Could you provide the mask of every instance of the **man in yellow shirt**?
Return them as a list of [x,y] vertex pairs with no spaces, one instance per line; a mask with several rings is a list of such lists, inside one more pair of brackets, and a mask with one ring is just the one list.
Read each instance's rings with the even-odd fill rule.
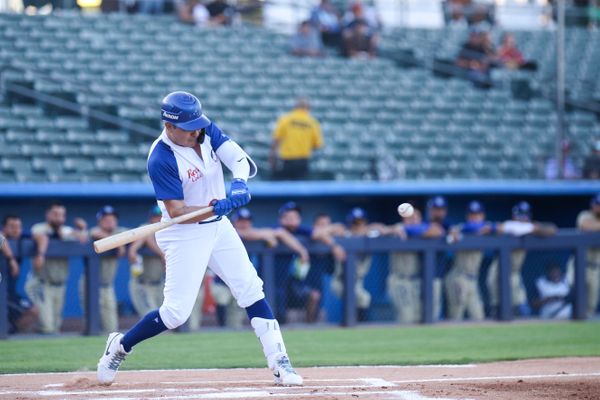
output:
[[309,114],[309,102],[305,99],[301,98],[297,100],[295,108],[289,113],[284,115],[278,120],[277,125],[273,134],[273,139],[270,156],[270,161],[274,178],[284,180],[298,180],[305,179],[309,171],[308,162],[313,150],[321,147],[323,143],[319,122]]

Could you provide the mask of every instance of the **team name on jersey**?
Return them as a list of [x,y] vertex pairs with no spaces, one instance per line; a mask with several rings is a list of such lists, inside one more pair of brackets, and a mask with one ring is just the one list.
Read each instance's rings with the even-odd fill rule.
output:
[[171,114],[165,111],[163,111],[163,117],[171,119],[178,120],[179,118],[179,116],[177,115]]
[[195,182],[200,179],[203,175],[199,169],[197,168],[193,169],[189,168],[187,172],[188,172],[188,179],[189,179],[193,182]]

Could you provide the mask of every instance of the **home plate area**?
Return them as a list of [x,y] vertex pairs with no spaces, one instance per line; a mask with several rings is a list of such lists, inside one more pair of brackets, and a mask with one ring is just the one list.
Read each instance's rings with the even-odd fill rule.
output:
[[0,376],[0,399],[111,399],[258,399],[267,398],[300,399],[310,398],[323,399],[404,399],[408,400],[451,399],[600,399],[600,358],[560,358],[503,362],[473,365],[373,366],[301,368],[297,369],[305,377],[305,385],[301,387],[282,387],[274,385],[266,369],[165,370],[159,371],[121,371],[112,386],[102,386],[95,382],[94,373],[84,372],[37,374],[17,374]]

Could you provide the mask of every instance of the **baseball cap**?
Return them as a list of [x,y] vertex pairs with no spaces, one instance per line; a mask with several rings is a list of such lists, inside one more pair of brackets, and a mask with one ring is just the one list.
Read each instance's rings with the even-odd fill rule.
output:
[[592,198],[591,203],[592,206],[600,205],[600,193],[598,193]]
[[287,202],[281,206],[278,212],[280,216],[284,213],[288,211],[295,210],[299,213],[301,212],[301,208],[293,201],[288,201],[290,202]]
[[482,203],[476,200],[472,201],[468,204],[467,211],[469,213],[481,213],[485,212],[485,209]]
[[113,215],[117,217],[118,217],[118,214],[114,208],[110,205],[105,205],[98,211],[96,215],[96,219],[99,220],[103,217],[107,215]]
[[158,205],[154,205],[149,211],[149,216],[162,216],[162,211]]
[[518,203],[512,208],[512,213],[514,216],[525,217],[530,217],[531,215],[531,207],[529,203],[525,201],[522,201]]
[[352,224],[358,220],[366,220],[368,219],[367,214],[365,210],[359,207],[354,207],[349,213],[346,218],[348,224]]
[[446,199],[442,196],[436,196],[428,200],[427,204],[427,208],[447,208],[447,203]]
[[233,219],[236,220],[242,219],[245,220],[251,220],[252,218],[252,214],[248,208],[243,207],[243,208],[238,209],[233,216]]

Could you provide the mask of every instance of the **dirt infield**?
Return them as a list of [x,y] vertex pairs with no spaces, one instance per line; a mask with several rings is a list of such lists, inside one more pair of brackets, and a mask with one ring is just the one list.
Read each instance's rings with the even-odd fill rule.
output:
[[305,386],[297,388],[274,387],[267,369],[128,371],[120,372],[115,383],[109,387],[96,384],[93,372],[83,372],[42,374],[17,374],[0,376],[0,399],[100,399],[119,400],[124,399],[234,399],[279,398],[300,399],[304,398],[333,399],[401,399],[409,400],[446,399],[600,399],[600,358],[560,358],[503,362],[485,364],[422,366],[341,367],[299,368],[300,373],[305,377]]

